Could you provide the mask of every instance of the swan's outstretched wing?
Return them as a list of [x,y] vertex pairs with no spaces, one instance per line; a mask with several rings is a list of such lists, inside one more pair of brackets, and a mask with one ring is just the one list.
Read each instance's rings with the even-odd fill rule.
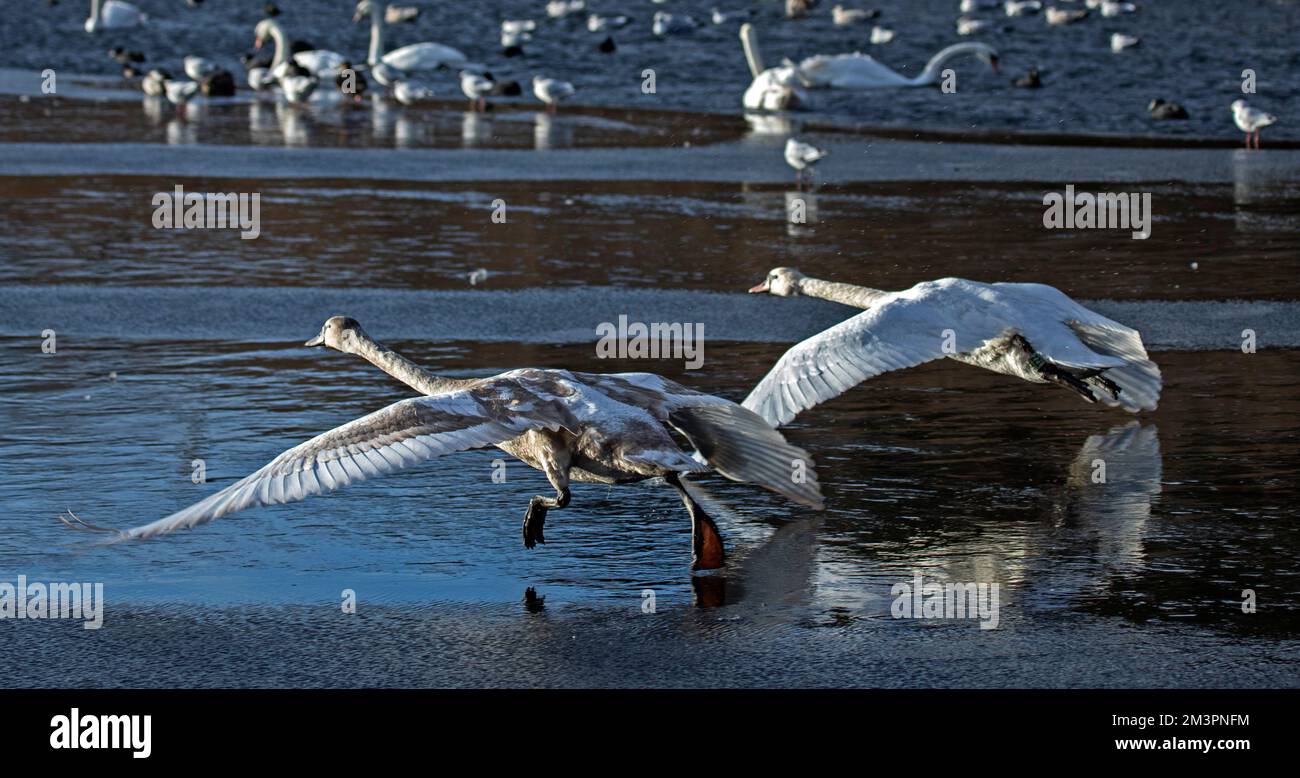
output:
[[489,408],[469,390],[441,395],[403,400],[316,437],[286,451],[253,474],[191,506],[154,522],[119,533],[122,539],[149,538],[207,522],[246,508],[294,502],[376,476],[386,475],[444,454],[493,445],[533,429],[558,429],[565,422],[539,405],[526,414],[508,415]]
[[[841,394],[864,380],[888,371],[910,367],[945,357],[945,328],[942,317],[923,299],[895,297],[801,342],[789,349],[742,403],[773,426],[784,424],[801,412]],[[957,353],[971,350],[999,332],[996,326],[985,327],[966,322],[951,331],[953,351]]]

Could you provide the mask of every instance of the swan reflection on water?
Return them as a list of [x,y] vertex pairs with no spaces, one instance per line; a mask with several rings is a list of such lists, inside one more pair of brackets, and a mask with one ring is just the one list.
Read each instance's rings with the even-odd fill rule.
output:
[[[739,552],[728,570],[692,577],[696,605],[703,607],[752,604],[764,617],[781,618],[781,604],[786,611],[815,602],[820,610],[847,615],[888,615],[891,603],[890,586],[918,571],[929,581],[1001,583],[1001,604],[1019,602],[1033,608],[1071,608],[1089,596],[1102,596],[1116,578],[1140,573],[1147,561],[1145,544],[1154,501],[1160,496],[1163,464],[1156,425],[1132,421],[1100,435],[1089,435],[1070,464],[1064,487],[1048,501],[1046,518],[1021,531],[1019,525],[927,547],[916,553],[900,549],[887,561],[872,553],[835,544],[833,553],[823,553],[823,520],[819,515],[784,524],[768,539],[747,552]],[[733,524],[746,520],[730,515],[714,501],[705,508]]]
[[782,143],[785,137],[794,133],[794,124],[787,116],[779,114],[771,114],[748,111],[743,116],[749,127],[748,136],[758,136],[754,139],[769,140],[771,136],[779,136]]
[[313,118],[310,113],[286,102],[277,102],[275,108],[275,114],[279,123],[284,145],[290,147],[306,147],[312,145],[314,134]]

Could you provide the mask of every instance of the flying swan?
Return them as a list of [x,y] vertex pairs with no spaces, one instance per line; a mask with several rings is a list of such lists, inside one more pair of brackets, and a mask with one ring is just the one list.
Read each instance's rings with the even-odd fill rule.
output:
[[775,426],[788,422],[802,411],[840,395],[862,381],[888,371],[912,367],[945,357],[1036,383],[1055,383],[1073,391],[1090,403],[1100,402],[1132,412],[1155,410],[1162,386],[1159,368],[1149,358],[1138,332],[1089,310],[1049,285],[1025,283],[980,283],[951,277],[922,283],[898,293],[810,278],[790,268],[776,268],[750,293],[768,293],[784,297],[807,295],[867,310],[790,348],[742,403]]
[[[435,376],[370,338],[354,319],[338,316],[327,319],[319,334],[304,345],[327,347],[362,357],[425,396],[403,400],[290,448],[249,476],[191,506],[150,524],[118,532],[118,540],[148,538],[195,526],[247,508],[294,502],[372,477],[386,475],[450,453],[494,445],[546,474],[557,496],[533,496],[523,519],[523,540],[527,549],[544,542],[543,525],[549,510],[566,508],[570,501],[570,481],[618,484],[662,477],[678,492],[691,518],[693,530],[693,569],[713,569],[724,565],[723,543],[714,523],[684,486],[680,475],[714,470],[733,480],[757,484],[819,511],[824,506],[810,458],[754,414],[729,400],[695,391],[650,373],[594,374],[548,369],[521,369],[486,378],[457,379]],[[692,444],[704,461],[681,449],[667,430],[676,429]],[[792,478],[795,461],[805,462],[803,479]]]

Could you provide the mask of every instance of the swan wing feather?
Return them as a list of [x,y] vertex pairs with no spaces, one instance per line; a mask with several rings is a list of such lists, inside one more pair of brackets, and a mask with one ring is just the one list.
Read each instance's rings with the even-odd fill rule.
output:
[[867,379],[888,371],[910,367],[945,357],[945,329],[953,329],[955,352],[971,351],[999,332],[992,326],[951,326],[924,297],[910,297],[898,294],[847,320],[805,340],[789,349],[742,403],[775,427],[790,421],[799,413],[839,395]]
[[533,429],[558,429],[565,420],[548,412],[548,405],[536,405],[529,414],[508,415],[486,405],[479,396],[468,390],[435,396],[407,399],[328,431],[284,452],[262,468],[234,484],[186,508],[157,521],[121,532],[119,540],[148,538],[209,522],[231,513],[253,507],[294,502],[376,476],[387,475],[444,454],[493,445]]

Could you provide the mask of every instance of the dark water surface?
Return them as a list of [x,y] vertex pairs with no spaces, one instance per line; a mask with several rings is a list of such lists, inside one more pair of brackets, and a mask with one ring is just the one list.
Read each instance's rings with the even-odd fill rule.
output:
[[[103,630],[84,634],[78,623],[5,625],[20,646],[124,658],[86,682],[140,684],[656,684],[653,673],[618,679],[612,668],[635,665],[673,639],[697,646],[701,656],[658,676],[658,684],[1039,684],[1270,685],[1293,682],[1300,623],[1300,571],[1295,563],[1299,400],[1294,391],[1296,353],[1161,352],[1167,392],[1160,411],[1136,420],[1080,405],[1072,397],[948,362],[884,377],[800,418],[789,437],[814,451],[830,508],[812,515],[757,489],[707,477],[734,565],[724,579],[689,576],[689,524],[667,486],[576,487],[572,507],[550,517],[545,547],[523,550],[517,529],[527,499],[546,487],[539,474],[511,461],[504,484],[492,482],[493,451],[468,452],[306,503],[250,511],[156,541],[94,548],[54,518],[67,506],[96,523],[125,526],[157,518],[233,481],[300,440],[408,395],[364,363],[287,344],[70,338],[56,357],[33,356],[30,339],[0,339],[4,516],[0,571],[34,580],[103,580],[108,602]],[[929,629],[889,618],[890,587],[919,573],[933,580],[1001,582],[1001,627],[989,635],[968,621]],[[433,369],[476,376],[523,364],[601,370],[648,367],[595,359],[590,346],[397,342],[395,346]],[[664,361],[654,369],[738,400],[781,351],[780,343],[718,343],[704,375]],[[531,673],[437,659],[484,629],[479,651],[540,651],[559,635],[535,641],[538,629],[569,635],[571,661],[586,655],[598,670],[589,678],[562,664]],[[809,660],[782,672],[704,674],[712,651],[766,661],[794,647]],[[157,660],[196,641],[218,643],[221,658],[184,672]],[[298,644],[315,637],[272,662],[233,660],[260,640]],[[342,590],[356,590],[363,617],[345,623],[337,611]],[[944,664],[973,653],[999,658],[964,673]],[[359,663],[349,674],[334,668],[317,655],[342,652]],[[418,641],[417,659],[404,658],[392,629]],[[893,675],[903,655],[925,665],[918,675]],[[1242,589],[1256,590],[1260,612],[1241,613]],[[640,614],[644,589],[655,590],[659,614]],[[1148,675],[1152,651],[1166,655],[1167,675]],[[189,480],[195,458],[205,459],[209,484]],[[545,616],[522,601],[529,587],[545,600]],[[10,678],[21,684],[51,681],[30,669]],[[1099,456],[1107,463],[1107,483],[1090,480]],[[374,663],[399,662],[405,668],[385,677]],[[1252,673],[1233,669],[1249,655]]]

